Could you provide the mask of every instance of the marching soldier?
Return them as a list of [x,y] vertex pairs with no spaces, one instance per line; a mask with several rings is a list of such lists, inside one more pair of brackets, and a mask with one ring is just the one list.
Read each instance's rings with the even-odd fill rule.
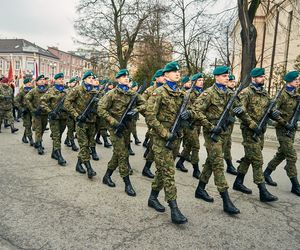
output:
[[[179,145],[179,139],[180,135],[171,134],[169,131],[175,120],[184,96],[184,93],[179,89],[177,84],[180,80],[179,66],[177,62],[171,62],[166,64],[163,70],[165,81],[164,85],[154,90],[152,96],[148,99],[147,108],[145,115],[147,123],[151,129],[151,133],[153,141],[152,149],[154,153],[154,158],[157,170],[153,181],[150,196],[148,200],[148,206],[153,208],[159,212],[165,212],[165,207],[159,202],[158,197],[159,193],[163,188],[165,192],[165,199],[168,203],[171,209],[171,219],[173,223],[182,224],[187,222],[187,218],[180,211],[177,204],[177,192],[174,175],[175,175],[175,167],[174,160],[177,155],[177,145]],[[168,140],[173,142],[175,145],[173,151],[165,147]]]
[[278,122],[276,126],[276,134],[280,145],[276,154],[273,158],[268,164],[264,172],[264,176],[266,183],[273,186],[277,186],[277,183],[273,181],[271,177],[271,173],[276,170],[277,166],[283,161],[286,160],[285,168],[287,175],[290,179],[292,184],[291,192],[299,196],[300,196],[300,187],[297,176],[297,167],[296,169],[297,155],[296,151],[293,145],[294,143],[297,126],[296,124],[290,124],[289,122],[294,113],[296,107],[300,101],[300,94],[297,93],[297,89],[299,85],[299,72],[295,71],[291,71],[285,75],[284,80],[286,81],[286,85],[285,89],[279,99],[277,103],[277,108],[281,114],[281,118]]
[[[265,111],[269,104],[270,98],[267,92],[264,88],[265,74],[265,70],[262,68],[254,68],[250,74],[252,81],[248,87],[240,92],[240,97],[246,112],[247,112],[253,121],[250,125],[246,124],[242,121],[240,127],[241,125],[245,155],[241,160],[241,162],[238,168],[238,173],[232,189],[248,194],[252,194],[252,190],[243,185],[245,175],[248,171],[250,165],[252,165],[254,182],[259,187],[260,199],[263,202],[269,202],[278,200],[278,198],[270,193],[266,188],[262,169],[263,163],[263,157],[262,153],[264,142],[264,135],[265,131],[257,131],[257,124],[263,116]],[[272,110],[272,119],[277,119],[281,113],[276,110]],[[256,141],[253,137],[255,133],[259,135]]]
[[[66,93],[64,83],[64,73],[59,73],[54,76],[55,83],[53,87],[48,89],[48,91],[41,97],[41,101],[40,106],[48,115],[50,123],[51,135],[53,143],[53,147],[52,151],[51,158],[57,160],[59,165],[64,166],[66,165],[66,161],[63,157],[61,151],[61,138],[64,131],[66,127],[67,119],[67,113],[63,109],[63,105],[61,103],[65,97]],[[61,110],[56,110],[59,104],[61,106]]]
[[[136,196],[136,192],[132,186],[129,176],[129,164],[128,141],[130,137],[130,132],[124,123],[120,123],[120,119],[126,109],[129,102],[136,93],[130,90],[129,73],[127,69],[121,69],[115,76],[118,83],[117,87],[107,93],[99,103],[98,110],[98,115],[106,120],[109,125],[109,130],[113,148],[113,154],[111,159],[108,163],[107,170],[103,178],[102,182],[110,187],[115,187],[115,183],[112,181],[111,176],[116,168],[119,167],[120,176],[123,178],[125,185],[125,192],[130,196]],[[139,112],[143,113],[145,108],[145,102],[141,95],[138,94],[136,103],[136,107]],[[130,114],[129,121],[137,115],[137,111],[131,109]],[[114,131],[119,128],[123,133],[116,135]]]
[[[89,117],[84,117],[83,113],[86,108],[88,104],[97,93],[93,85],[93,81],[94,75],[92,71],[86,71],[82,78],[82,83],[67,94],[64,104],[64,106],[66,109],[78,123],[77,122],[76,129],[77,139],[79,144],[80,150],[78,154],[78,159],[75,170],[83,175],[87,172],[88,177],[91,178],[97,174],[93,169],[90,162],[90,147],[92,140],[94,140],[96,116],[94,113],[89,115]],[[87,171],[82,167],[82,163],[86,167]]]
[[46,93],[47,90],[45,84],[45,75],[41,75],[37,77],[36,82],[36,87],[31,90],[25,97],[25,100],[26,104],[30,111],[33,117],[34,122],[35,136],[35,149],[36,147],[39,155],[43,155],[44,153],[44,148],[42,144],[42,138],[47,125],[48,120],[47,113],[46,111],[42,110],[40,105],[42,96]]

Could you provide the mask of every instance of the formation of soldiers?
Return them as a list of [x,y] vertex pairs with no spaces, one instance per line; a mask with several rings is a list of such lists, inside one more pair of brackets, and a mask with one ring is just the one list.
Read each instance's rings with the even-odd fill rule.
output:
[[[130,179],[132,172],[128,156],[134,154],[130,146],[132,133],[136,145],[141,143],[137,136],[136,125],[139,113],[144,116],[148,129],[143,144],[146,148],[144,156],[146,160],[142,174],[153,180],[147,205],[159,212],[165,212],[165,208],[158,200],[159,192],[164,188],[165,198],[171,208],[171,219],[173,223],[182,224],[188,221],[177,206],[177,191],[175,181],[175,168],[186,173],[185,161],[190,161],[193,167],[192,176],[200,181],[194,194],[196,198],[209,202],[215,201],[205,189],[212,174],[218,190],[223,201],[223,210],[229,214],[237,214],[241,212],[232,202],[228,191],[229,187],[224,171],[224,159],[227,165],[226,172],[236,176],[233,189],[249,195],[253,191],[244,185],[244,179],[251,164],[253,171],[253,181],[258,186],[260,202],[271,202],[279,199],[267,190],[265,183],[274,186],[278,184],[272,180],[271,174],[282,161],[286,160],[285,169],[292,185],[291,192],[300,197],[300,187],[297,177],[297,155],[293,145],[299,116],[300,97],[297,90],[299,83],[299,72],[291,71],[285,75],[283,87],[273,100],[264,88],[265,72],[263,68],[255,68],[250,72],[251,82],[248,87],[238,86],[228,67],[220,65],[214,69],[215,84],[204,90],[203,74],[199,72],[190,77],[181,77],[180,68],[177,62],[170,62],[154,74],[151,86],[146,89],[144,85],[138,86],[137,82],[132,82],[127,69],[121,69],[115,76],[115,83],[107,80],[99,80],[93,72],[87,71],[81,79],[73,77],[66,86],[63,73],[55,74],[53,87],[47,84],[48,79],[42,74],[34,82],[30,79],[24,79],[24,86],[15,98],[6,78],[1,78],[0,93],[0,133],[2,121],[6,120],[10,126],[12,133],[18,132],[14,125],[11,109],[16,106],[22,114],[24,130],[22,141],[36,148],[38,154],[44,154],[43,135],[48,123],[50,124],[51,136],[53,144],[51,156],[62,166],[67,165],[61,150],[63,132],[68,128],[65,144],[79,153],[75,169],[79,174],[87,174],[89,179],[97,175],[92,166],[91,159],[98,161],[99,157],[96,150],[96,143],[101,144],[100,136],[102,136],[105,147],[113,147],[113,155],[107,166],[106,172],[102,179],[103,184],[112,187],[117,186],[111,177],[117,168],[124,181],[126,195],[137,196]],[[263,156],[264,134],[270,119],[275,121],[276,134],[280,145],[276,154],[263,171]],[[231,135],[236,118],[240,119],[245,154],[236,170],[233,166],[231,152]],[[202,130],[207,156],[201,172],[199,166],[199,153],[200,145],[199,136]],[[150,170],[154,162],[156,169],[155,174]],[[74,141],[77,136],[79,149]],[[179,152],[181,143],[184,149]],[[178,155],[180,159],[175,163]]]

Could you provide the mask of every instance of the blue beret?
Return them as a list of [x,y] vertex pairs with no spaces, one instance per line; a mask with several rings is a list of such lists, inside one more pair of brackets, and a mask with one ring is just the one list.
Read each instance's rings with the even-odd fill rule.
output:
[[213,71],[213,75],[220,75],[229,73],[229,68],[226,66],[217,66]]
[[231,81],[235,80],[235,76],[231,74],[230,76],[229,74],[229,81]]
[[168,72],[174,71],[178,71],[180,68],[179,64],[177,62],[173,61],[174,62],[171,62],[165,65],[165,67],[163,69],[163,73]]
[[23,84],[26,84],[32,81],[31,80],[30,78],[26,78],[23,80]]
[[82,78],[82,80],[86,79],[88,77],[92,76],[93,78],[94,75],[92,71],[89,71],[85,72]]
[[189,80],[190,82],[190,80],[189,76],[184,76],[181,80],[182,83],[184,84],[188,82]]
[[43,78],[45,78],[45,76],[43,75],[39,75],[36,80],[37,81],[38,81]]
[[64,78],[64,74],[62,73],[57,73],[54,77],[55,81],[56,80],[60,78]]
[[293,81],[299,76],[299,72],[297,71],[291,71],[287,73],[284,77],[284,81],[288,82],[292,82]]
[[164,72],[163,73],[163,69],[160,69],[156,71],[153,77],[154,77],[154,80],[159,77],[163,76]]
[[255,68],[251,70],[250,75],[252,77],[258,77],[264,75],[265,75],[265,69],[263,68]]
[[203,74],[201,73],[197,73],[193,75],[191,79],[192,81],[196,81],[200,78],[203,78]]
[[124,75],[129,75],[129,71],[126,69],[121,69],[117,74],[116,72],[115,78],[118,78]]

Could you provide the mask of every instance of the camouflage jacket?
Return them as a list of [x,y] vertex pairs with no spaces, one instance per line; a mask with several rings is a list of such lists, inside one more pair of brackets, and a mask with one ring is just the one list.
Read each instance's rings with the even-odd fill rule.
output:
[[[35,111],[39,108],[40,108],[41,101],[41,97],[47,92],[45,91],[41,91],[37,88],[39,87],[36,87],[34,88],[26,94],[25,99],[26,106],[28,107],[31,113]],[[42,111],[41,115],[47,115],[47,112],[43,111]]]
[[[70,91],[68,93],[65,99],[64,106],[67,111],[76,119],[77,117],[83,113],[92,97],[97,94],[97,91],[93,89],[89,92],[87,91],[83,85],[78,85]],[[88,123],[92,123],[96,122],[96,112],[93,112],[88,118],[86,122]]]
[[[49,113],[55,109],[61,100],[67,93],[67,91],[65,90],[61,92],[56,89],[55,87],[52,87],[47,90],[47,92],[41,97],[41,101],[40,105],[42,109],[48,113]],[[58,119],[67,119],[67,113],[63,108],[61,113],[60,111],[60,113]]]
[[25,92],[23,88],[21,91],[20,89],[20,91],[15,98],[15,103],[16,107],[22,111],[28,108],[27,105],[26,101],[25,100],[25,96],[30,92]]
[[156,88],[157,90],[157,84],[153,84],[155,85],[149,87],[144,91],[142,95],[145,100],[147,101],[153,93]]
[[[105,94],[103,97],[100,101],[98,107],[97,111],[98,115],[99,116],[103,118],[108,122],[110,126],[113,126],[118,124],[118,122],[125,111],[131,99],[131,98],[137,93],[130,90],[126,92],[117,87]],[[144,115],[145,109],[145,103],[146,105],[144,98],[139,94],[137,94],[136,108],[140,113]]]
[[0,84],[0,110],[11,110],[14,104],[14,100],[13,91],[11,87],[5,84]]

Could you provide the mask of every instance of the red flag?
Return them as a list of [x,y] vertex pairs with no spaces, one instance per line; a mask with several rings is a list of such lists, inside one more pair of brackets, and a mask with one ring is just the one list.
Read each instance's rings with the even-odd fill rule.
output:
[[13,80],[13,73],[12,64],[10,61],[10,65],[8,73],[8,78],[9,82],[12,82]]

